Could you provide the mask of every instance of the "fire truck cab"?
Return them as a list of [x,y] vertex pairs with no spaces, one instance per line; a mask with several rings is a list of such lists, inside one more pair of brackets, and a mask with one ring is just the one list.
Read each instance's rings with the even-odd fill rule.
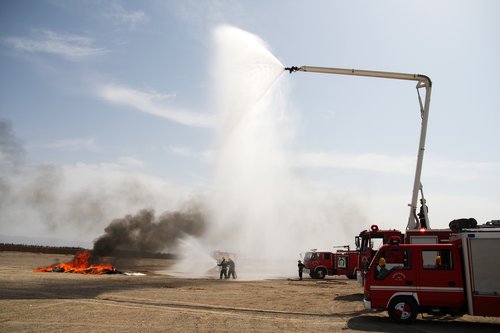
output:
[[473,229],[450,235],[450,244],[401,244],[399,239],[395,237],[380,248],[371,263],[365,276],[364,295],[365,308],[372,309],[387,310],[392,320],[401,323],[409,323],[415,320],[418,313],[462,315],[466,314],[478,316],[500,316],[500,266],[493,265],[500,251],[500,229]]
[[370,229],[368,230],[361,231],[359,235],[355,237],[355,242],[356,246],[360,253],[359,260],[359,266],[364,273],[367,269],[376,252],[381,245],[388,243],[389,239],[395,236],[403,238],[403,234],[398,230],[380,230],[377,225],[371,225]]

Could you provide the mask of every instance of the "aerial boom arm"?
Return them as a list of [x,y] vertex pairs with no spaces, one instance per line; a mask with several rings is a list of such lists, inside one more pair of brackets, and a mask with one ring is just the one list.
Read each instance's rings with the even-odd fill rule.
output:
[[[425,88],[426,91],[424,104],[422,103],[420,93],[418,95],[421,108],[421,127],[419,145],[412,197],[410,207],[410,214],[408,219],[407,230],[419,229],[422,225],[416,213],[417,208],[418,192],[422,186],[420,182],[423,162],[423,158],[425,147],[426,134],[429,111],[432,82],[428,76],[420,74],[414,74],[378,71],[322,67],[308,66],[303,66],[299,67],[294,66],[285,68],[291,73],[298,71],[319,73],[345,75],[370,77],[403,80],[417,81],[417,91],[421,88]],[[424,206],[425,214],[424,213],[425,223],[425,227],[430,229],[428,215]],[[425,201],[422,200],[424,205]]]
[[376,71],[366,70],[350,69],[334,68],[327,67],[305,66],[298,67],[292,66],[284,69],[287,70],[291,73],[297,71],[320,73],[331,74],[358,76],[371,77],[392,79],[405,80],[417,81],[422,83],[425,85],[432,86],[432,82],[428,76],[420,74],[414,74],[391,72]]

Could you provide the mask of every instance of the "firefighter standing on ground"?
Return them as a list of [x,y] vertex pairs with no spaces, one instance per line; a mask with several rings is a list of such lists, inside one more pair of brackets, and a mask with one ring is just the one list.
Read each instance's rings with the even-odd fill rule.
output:
[[298,260],[298,268],[299,280],[303,280],[302,279],[303,270],[305,266],[301,261],[302,260]]
[[228,258],[228,274],[227,278],[230,278],[232,276],[234,280],[236,277],[235,266],[235,262],[230,258]]
[[222,261],[218,264],[217,265],[221,267],[220,270],[220,279],[222,279],[224,275],[224,280],[225,279],[227,279],[227,269],[228,263],[225,258],[226,257],[222,257]]

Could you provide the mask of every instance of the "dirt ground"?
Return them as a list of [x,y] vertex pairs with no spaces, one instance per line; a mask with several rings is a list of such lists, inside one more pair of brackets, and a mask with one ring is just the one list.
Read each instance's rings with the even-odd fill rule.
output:
[[116,266],[122,271],[144,272],[144,276],[110,275],[87,275],[64,273],[34,273],[33,269],[59,262],[69,262],[73,256],[14,252],[0,252],[0,332],[182,332],[322,332],[437,332],[500,332],[500,318],[465,317],[443,320],[420,315],[415,323],[407,327],[392,323],[385,312],[373,312],[364,310],[362,300],[362,288],[354,281],[339,277],[322,280],[306,279],[300,282],[294,277],[261,281],[219,280],[216,276],[200,279],[176,277],[157,273],[173,263],[157,259],[139,259],[118,262]]

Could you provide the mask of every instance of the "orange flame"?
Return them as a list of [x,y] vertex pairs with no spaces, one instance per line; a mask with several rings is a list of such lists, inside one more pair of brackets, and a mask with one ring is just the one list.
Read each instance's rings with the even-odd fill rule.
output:
[[89,264],[89,260],[91,256],[88,251],[83,251],[76,253],[74,258],[71,262],[58,264],[50,266],[42,267],[33,271],[36,272],[62,272],[69,273],[92,274],[105,274],[120,273],[110,264],[99,264],[95,265]]

